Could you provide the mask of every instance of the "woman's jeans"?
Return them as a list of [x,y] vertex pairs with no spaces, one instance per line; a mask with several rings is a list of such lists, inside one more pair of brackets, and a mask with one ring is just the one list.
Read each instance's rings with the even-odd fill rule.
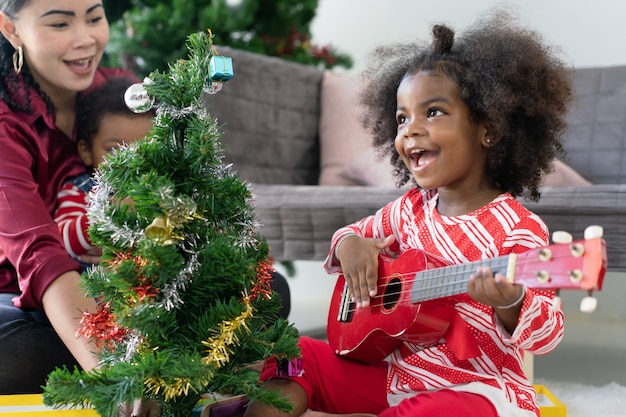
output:
[[14,307],[11,300],[16,294],[0,293],[0,394],[42,393],[48,374],[56,368],[66,366],[71,369],[78,365],[73,357],[41,311],[27,311]]

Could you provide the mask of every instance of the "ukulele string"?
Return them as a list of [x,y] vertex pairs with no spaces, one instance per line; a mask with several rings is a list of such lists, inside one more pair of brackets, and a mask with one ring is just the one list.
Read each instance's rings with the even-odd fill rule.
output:
[[[377,299],[386,297],[399,298],[404,294],[411,293],[417,284],[419,284],[419,290],[423,292],[438,290],[437,296],[428,299],[433,299],[463,293],[456,288],[461,284],[468,282],[468,271],[464,271],[462,272],[457,272],[446,275],[447,278],[452,278],[452,280],[446,281],[442,286],[440,282],[435,282],[435,279],[430,277],[416,277],[413,281],[413,287],[402,289],[399,291],[382,292],[380,291],[370,299]],[[392,287],[398,285],[392,282],[389,282],[385,284],[379,285],[378,288],[383,290],[387,287]],[[407,272],[402,275],[419,274],[419,270],[418,272]],[[443,291],[441,287],[450,287],[455,285],[455,288],[447,288]],[[392,275],[380,278],[378,279],[386,279],[392,277]],[[429,285],[425,285],[422,283],[432,283]],[[455,278],[462,277],[459,279]]]
[[[476,271],[472,270],[454,272],[446,275],[449,280],[442,285],[441,282],[435,282],[437,277],[427,277],[419,276],[430,271],[420,271],[403,273],[403,275],[408,275],[417,274],[410,289],[406,288],[399,291],[392,291],[388,292],[380,291],[370,299],[375,300],[385,298],[389,298],[399,300],[403,294],[411,294],[418,283],[420,293],[430,292],[430,294],[419,301],[426,301],[464,293],[465,289],[460,289],[460,284],[465,284],[468,280],[469,274]],[[378,286],[379,289],[383,290],[387,287],[398,285],[391,282]],[[351,305],[344,312],[351,313],[357,310],[359,310]],[[382,278],[385,279],[393,277],[393,274]],[[438,290],[434,295],[433,290]],[[441,287],[447,287],[444,289]]]
[[[396,292],[387,292],[382,295],[378,294],[372,298],[377,298],[385,296],[400,296],[413,291],[416,287],[422,292],[435,293],[435,298],[458,294],[464,292],[459,290],[461,284],[465,284],[469,279],[469,275],[476,272],[478,266],[485,266],[482,264],[460,264],[454,266],[455,271],[443,275],[434,273],[439,270],[437,269],[422,271],[407,272],[405,275],[415,275],[411,288],[407,288]],[[384,291],[385,287],[398,285],[390,281],[385,284],[378,286]],[[506,264],[498,265],[491,264],[489,267],[493,269],[506,266]],[[392,278],[393,275],[382,277],[382,279]]]
[[[455,271],[444,275],[439,274],[433,277],[441,268],[437,268],[425,270],[411,271],[400,274],[396,273],[379,278],[379,280],[392,278],[396,275],[414,275],[415,277],[410,288],[404,288],[407,286],[396,283],[391,280],[384,284],[378,286],[379,290],[377,294],[370,298],[374,300],[385,298],[390,298],[398,300],[404,295],[408,293],[412,293],[416,287],[420,293],[429,293],[424,298],[420,297],[420,301],[427,301],[464,293],[466,288],[460,289],[460,285],[467,283],[471,274],[476,272],[476,269],[480,266],[488,266],[493,270],[495,269],[494,275],[500,270],[505,270],[508,263],[508,256],[486,260],[461,264],[451,265],[443,268],[451,268]],[[387,287],[398,286],[399,284],[402,288],[400,291],[390,292],[379,291]],[[536,264],[545,264],[545,261],[535,260],[524,262],[529,265]],[[346,312],[350,313],[358,309],[349,306]],[[566,255],[557,255],[552,259],[566,258]]]

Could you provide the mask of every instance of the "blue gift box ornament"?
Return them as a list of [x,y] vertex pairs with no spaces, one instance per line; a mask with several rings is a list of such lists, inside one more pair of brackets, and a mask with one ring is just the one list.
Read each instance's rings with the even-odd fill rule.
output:
[[233,71],[232,58],[228,57],[220,56],[212,56],[210,60],[209,67],[209,79],[212,81],[226,82],[233,77]]

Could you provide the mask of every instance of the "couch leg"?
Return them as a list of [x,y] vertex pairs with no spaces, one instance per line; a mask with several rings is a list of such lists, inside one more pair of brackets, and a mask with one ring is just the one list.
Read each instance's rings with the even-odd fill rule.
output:
[[524,352],[523,370],[526,376],[532,385],[534,382],[534,355],[529,352]]

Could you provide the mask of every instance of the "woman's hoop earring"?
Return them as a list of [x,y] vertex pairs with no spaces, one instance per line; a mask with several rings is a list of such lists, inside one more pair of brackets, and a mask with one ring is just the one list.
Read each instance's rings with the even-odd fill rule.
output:
[[19,75],[22,69],[23,65],[23,50],[22,46],[18,46],[15,50],[12,57],[13,61],[13,67],[16,74],[17,75]]

